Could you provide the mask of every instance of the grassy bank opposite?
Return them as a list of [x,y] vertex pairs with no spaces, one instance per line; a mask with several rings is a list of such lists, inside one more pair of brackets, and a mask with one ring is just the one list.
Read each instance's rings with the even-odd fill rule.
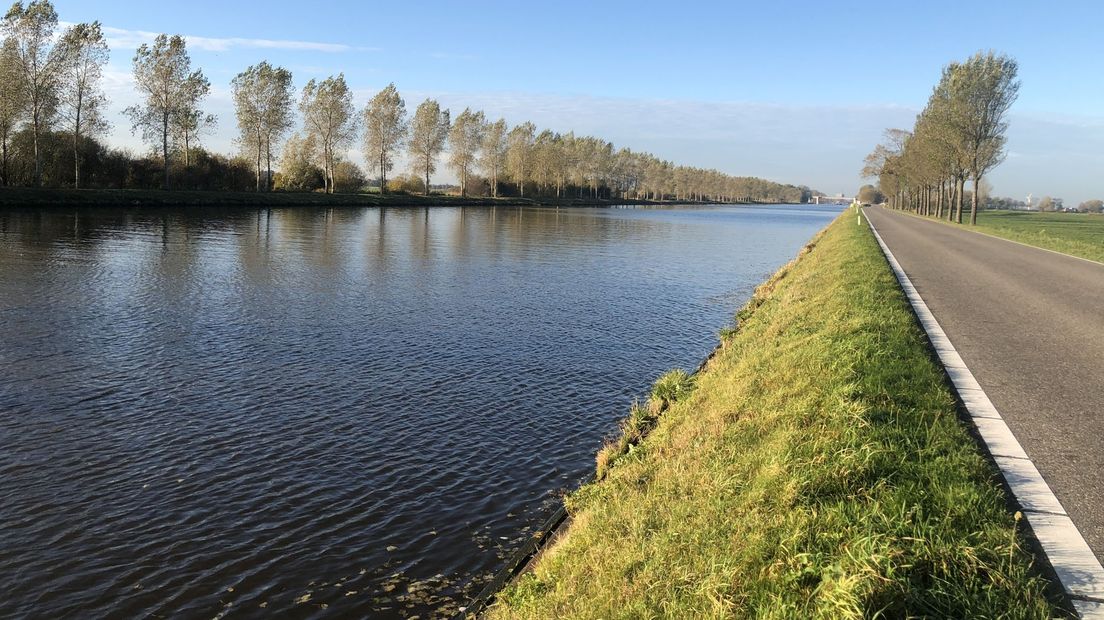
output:
[[1011,240],[1104,263],[1104,215],[1079,213],[1063,213],[1011,211],[983,211],[979,213],[977,228],[983,232]]
[[[506,590],[486,615],[491,618],[734,617],[971,617],[1046,618],[1055,613],[1044,592],[1047,583],[1037,575],[995,473],[958,417],[955,403],[896,282],[871,233],[847,212],[765,285],[739,315],[737,329],[723,335],[723,347],[691,384],[680,379],[643,423],[655,427],[644,439],[615,441],[599,455],[602,477],[567,498],[572,524],[529,572]],[[639,424],[629,419],[622,430],[632,434]]]
[[0,208],[97,207],[255,207],[311,206],[317,207],[432,206],[589,206],[634,204],[639,205],[672,204],[665,202],[620,199],[616,200],[581,198],[516,198],[463,197],[447,195],[426,196],[405,194],[351,193],[326,194],[317,192],[279,192],[261,193],[253,192],[130,190],[92,190],[13,188],[0,188]]

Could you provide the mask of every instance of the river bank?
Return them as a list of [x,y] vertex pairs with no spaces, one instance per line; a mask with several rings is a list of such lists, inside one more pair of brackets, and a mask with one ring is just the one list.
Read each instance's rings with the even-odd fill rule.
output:
[[57,207],[133,207],[137,208],[160,207],[288,207],[298,206],[319,207],[359,207],[488,206],[538,206],[573,207],[623,205],[648,205],[707,204],[693,201],[655,201],[649,200],[539,197],[533,198],[505,197],[465,197],[435,194],[428,196],[405,194],[347,193],[327,194],[316,192],[235,192],[184,190],[120,190],[92,189],[82,190],[47,188],[0,188],[0,209],[15,208],[27,209]]
[[[528,572],[506,589],[486,614],[490,618],[599,617],[725,617],[770,614],[775,617],[1050,617],[1058,613],[991,463],[984,457],[958,413],[956,401],[871,233],[848,212],[815,238],[797,259],[760,287],[692,388],[663,389],[623,424],[624,436],[598,454],[599,479],[567,497],[570,524]],[[641,425],[655,427],[642,441],[637,432]]]

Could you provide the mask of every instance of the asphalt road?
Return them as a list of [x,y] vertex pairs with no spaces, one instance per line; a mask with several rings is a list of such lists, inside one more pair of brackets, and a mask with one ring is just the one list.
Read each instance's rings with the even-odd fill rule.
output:
[[879,208],[866,208],[866,212],[963,359],[1067,511],[1098,558],[1104,562],[1104,266]]

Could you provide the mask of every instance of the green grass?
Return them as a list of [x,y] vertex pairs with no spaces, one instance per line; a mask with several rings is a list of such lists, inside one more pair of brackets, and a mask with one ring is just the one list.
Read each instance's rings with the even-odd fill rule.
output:
[[1038,576],[992,465],[983,457],[957,414],[954,400],[872,235],[846,213],[758,291],[724,340],[722,349],[692,382],[676,374],[659,381],[649,404],[635,407],[619,438],[600,452],[601,476],[566,499],[572,524],[528,573],[506,589],[486,615],[490,618],[853,618],[866,617],[1047,618],[1058,612],[1046,596],[1047,581]]
[[981,211],[978,215],[978,230],[1008,239],[1104,263],[1104,215],[1096,214],[1028,212],[1018,211]]

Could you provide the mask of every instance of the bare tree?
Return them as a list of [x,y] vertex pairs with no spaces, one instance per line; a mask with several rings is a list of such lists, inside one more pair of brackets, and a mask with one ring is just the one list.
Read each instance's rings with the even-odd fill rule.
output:
[[189,124],[197,119],[181,120],[181,116],[195,112],[200,92],[207,93],[200,85],[208,83],[200,70],[191,71],[191,60],[187,52],[185,39],[178,35],[169,36],[162,34],[157,36],[152,46],[144,44],[137,49],[133,61],[133,66],[136,90],[144,97],[144,104],[128,107],[124,112],[132,120],[132,131],[141,130],[143,139],[159,148],[162,154],[165,190],[170,188],[170,164],[169,151],[174,133],[179,126]]
[[109,58],[109,50],[99,22],[88,24],[77,24],[66,29],[59,43],[66,61],[61,75],[59,92],[60,110],[71,134],[74,160],[74,187],[79,188],[81,184],[81,138],[98,135],[107,131],[110,126],[103,114],[107,101],[101,89],[102,71]]
[[366,159],[372,169],[380,172],[380,193],[386,193],[387,172],[394,166],[393,155],[401,146],[407,131],[406,112],[405,103],[392,83],[375,95],[368,103],[363,114],[365,126],[364,145]]
[[530,122],[526,122],[512,128],[507,136],[506,166],[512,180],[517,184],[520,196],[524,196],[524,185],[532,171],[532,154],[535,135],[535,126]]
[[444,148],[450,128],[450,115],[448,109],[442,110],[436,100],[426,99],[416,110],[411,126],[411,133],[408,148],[413,160],[412,164],[416,171],[424,174],[425,188],[425,195],[429,196],[430,186],[430,175],[436,170],[437,158]]
[[40,143],[41,134],[48,129],[56,114],[59,80],[65,61],[63,49],[53,43],[58,21],[57,13],[49,0],[34,0],[25,5],[20,0],[12,5],[3,20],[3,31],[6,38],[14,46],[18,79],[14,84],[3,84],[4,89],[17,88],[21,90],[26,115],[32,131],[34,159],[34,185],[40,187],[42,174]]
[[313,138],[318,148],[325,179],[325,191],[332,194],[335,190],[335,170],[340,150],[351,142],[356,132],[352,94],[347,85],[343,73],[335,77],[331,76],[320,82],[312,79],[303,89],[300,101],[299,108],[304,120],[307,136]]
[[507,125],[503,118],[486,125],[481,146],[481,153],[480,164],[485,174],[489,178],[493,197],[498,197],[498,191],[499,175],[505,166],[507,146]]
[[449,134],[450,154],[449,163],[458,176],[460,182],[461,196],[466,196],[468,184],[468,178],[474,169],[482,142],[485,124],[485,118],[482,111],[474,112],[468,107],[456,117]]
[[232,82],[232,89],[240,135],[240,143],[256,164],[256,191],[262,191],[262,159],[266,164],[264,179],[264,191],[272,190],[272,164],[274,145],[292,126],[292,111],[293,89],[291,72],[281,67],[274,67],[267,62],[251,66],[236,76]]
[[26,90],[18,87],[21,79],[21,74],[15,41],[9,38],[3,40],[0,50],[0,84],[11,86],[0,89],[0,185],[7,186],[11,184],[10,169],[10,145],[16,129],[24,115]]

